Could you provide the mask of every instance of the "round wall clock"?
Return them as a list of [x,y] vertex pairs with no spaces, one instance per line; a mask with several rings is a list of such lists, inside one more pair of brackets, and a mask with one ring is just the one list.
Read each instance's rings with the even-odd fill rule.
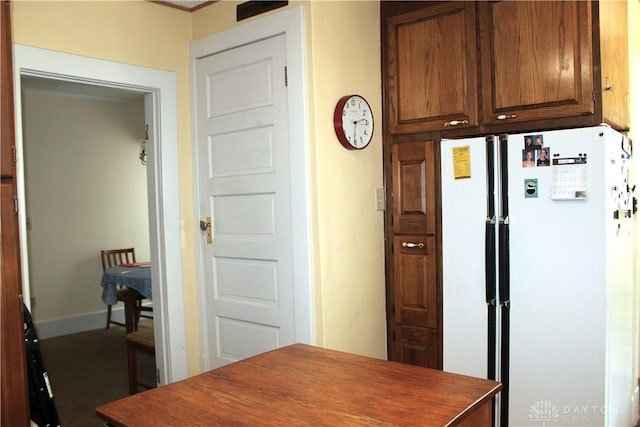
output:
[[336,105],[334,113],[334,128],[339,142],[346,148],[351,150],[362,149],[366,147],[370,142],[373,135],[374,126],[374,122],[371,108],[366,100],[362,97],[358,95],[346,95],[341,98]]

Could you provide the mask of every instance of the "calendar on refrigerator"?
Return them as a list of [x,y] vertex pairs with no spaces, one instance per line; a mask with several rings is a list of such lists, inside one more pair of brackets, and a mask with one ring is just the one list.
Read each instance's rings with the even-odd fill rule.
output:
[[552,177],[551,200],[585,200],[587,197],[587,160],[584,155],[579,157],[554,158],[552,162]]

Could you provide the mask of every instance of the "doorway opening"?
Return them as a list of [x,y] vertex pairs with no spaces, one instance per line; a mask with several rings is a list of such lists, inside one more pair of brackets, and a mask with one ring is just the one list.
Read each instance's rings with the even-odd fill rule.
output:
[[30,301],[29,286],[27,240],[27,220],[25,216],[25,183],[22,109],[21,100],[21,77],[27,76],[136,92],[144,96],[144,108],[145,122],[149,125],[147,147],[147,186],[149,233],[149,253],[152,264],[152,278],[154,313],[154,323],[156,338],[156,359],[159,383],[164,384],[187,378],[187,370],[182,273],[181,232],[179,212],[177,146],[177,106],[175,73],[14,44],[14,67],[16,126],[16,151],[18,178],[18,197],[23,278],[23,293],[26,303]]
[[[105,327],[104,304],[99,297],[101,291],[99,282],[102,271],[99,255],[100,250],[133,247],[139,261],[149,260],[149,231],[146,168],[138,158],[145,134],[144,93],[22,75],[21,79],[23,128],[23,160],[25,183],[29,290],[32,315],[37,325],[39,338],[43,339]],[[114,318],[124,321],[121,303],[114,310]]]

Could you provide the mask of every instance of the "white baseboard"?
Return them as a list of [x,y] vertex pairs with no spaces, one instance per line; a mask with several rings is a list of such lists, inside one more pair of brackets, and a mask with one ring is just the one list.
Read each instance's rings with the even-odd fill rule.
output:
[[[39,340],[75,333],[104,328],[106,325],[106,311],[72,317],[46,321],[38,322],[34,322]],[[124,323],[124,308],[114,308],[112,310],[112,319]],[[110,327],[120,327],[117,324]]]

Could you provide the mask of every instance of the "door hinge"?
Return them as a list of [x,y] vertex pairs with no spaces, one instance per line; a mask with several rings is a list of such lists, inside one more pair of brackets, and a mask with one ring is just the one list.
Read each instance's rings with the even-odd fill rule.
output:
[[14,195],[14,211],[16,215],[18,214],[19,210],[18,198],[17,195]]
[[285,87],[288,87],[288,69],[286,65],[284,68],[284,77]]
[[594,103],[596,100],[596,92],[594,89],[592,92],[592,96]]
[[159,369],[156,369],[156,378],[157,384],[160,384],[160,373]]
[[17,163],[17,151],[15,146],[12,146],[12,161],[13,165],[16,165]]

